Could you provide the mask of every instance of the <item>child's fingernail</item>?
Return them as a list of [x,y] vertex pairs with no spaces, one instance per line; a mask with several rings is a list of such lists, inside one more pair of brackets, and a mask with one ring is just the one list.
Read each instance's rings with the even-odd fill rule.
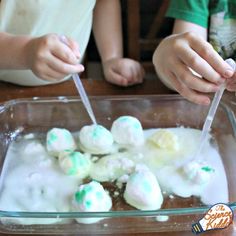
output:
[[231,69],[227,69],[224,74],[224,76],[228,78],[229,77],[231,77],[234,73],[235,72]]
[[68,45],[68,40],[66,36],[64,35],[60,35],[59,38],[61,42],[67,45]]
[[222,79],[218,81],[217,80],[216,84],[219,85],[223,84],[225,81],[226,80],[222,80]]
[[224,61],[229,65],[230,65],[230,70],[231,68],[234,72],[236,68],[236,64],[235,61],[231,58],[229,58]]
[[218,88],[220,87],[216,86],[212,88],[212,92],[216,92],[220,89]]
[[203,100],[203,105],[209,105],[210,104],[210,100],[211,99],[207,98]]
[[80,63],[79,68],[81,71],[81,72],[85,70],[84,66],[81,64]]
[[79,58],[81,58],[81,54],[79,50],[76,50],[76,56]]

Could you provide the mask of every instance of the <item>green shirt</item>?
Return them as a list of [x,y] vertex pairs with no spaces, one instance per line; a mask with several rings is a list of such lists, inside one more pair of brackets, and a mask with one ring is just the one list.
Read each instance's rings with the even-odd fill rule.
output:
[[227,58],[231,57],[236,59],[236,0],[171,0],[168,11],[167,12],[167,16],[183,20],[197,24],[203,27],[208,29],[209,35],[209,41],[215,49],[223,58]]

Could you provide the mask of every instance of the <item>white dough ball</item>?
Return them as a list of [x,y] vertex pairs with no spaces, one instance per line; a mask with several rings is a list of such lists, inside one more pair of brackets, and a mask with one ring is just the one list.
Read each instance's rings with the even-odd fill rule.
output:
[[130,116],[121,116],[113,122],[111,129],[111,132],[113,136],[115,142],[122,145],[126,145],[137,146],[142,145],[144,142],[144,138],[143,129],[141,124],[137,118]]
[[89,157],[79,152],[76,152],[66,151],[59,154],[59,164],[64,173],[68,175],[75,175],[82,179],[88,176],[92,165],[92,163]]
[[56,156],[58,157],[60,152],[67,151],[65,150],[70,150],[72,151],[76,149],[76,145],[73,137],[71,133],[66,129],[56,128],[52,128],[54,129],[49,130],[47,134],[46,142],[47,150],[51,155]]
[[113,144],[113,138],[111,132],[104,127],[100,125],[92,125],[88,126],[85,126],[80,130],[79,135],[80,144],[83,151],[88,152],[94,154],[105,154],[110,152],[112,148]]
[[124,196],[125,199],[127,203],[133,206],[138,209],[143,210],[155,210],[160,209],[161,206],[163,202],[163,198],[160,187],[157,180],[155,176],[152,172],[145,170],[141,170],[131,174],[129,178],[125,189]]
[[[72,202],[73,209],[74,211],[85,212],[105,212],[110,210],[112,206],[112,201],[107,191],[104,190],[103,186],[99,183],[95,181],[93,181],[87,184],[81,185],[80,184],[78,191],[75,193],[74,198]],[[89,224],[97,222],[103,218],[76,218],[77,222],[87,224]]]
[[195,184],[200,185],[204,185],[209,183],[211,179],[213,174],[214,174],[215,170],[204,162],[194,161],[192,161],[188,163],[183,167],[183,171],[187,178]]

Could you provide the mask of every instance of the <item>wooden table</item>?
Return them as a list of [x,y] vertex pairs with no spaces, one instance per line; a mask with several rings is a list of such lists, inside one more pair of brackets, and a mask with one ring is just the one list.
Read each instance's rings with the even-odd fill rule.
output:
[[[173,93],[168,89],[158,80],[146,80],[143,85],[138,85],[127,88],[123,88],[112,85],[102,80],[83,79],[83,83],[88,95],[92,96],[107,95],[132,95],[155,94],[168,94]],[[74,85],[72,81],[68,81],[60,84],[38,87],[23,87],[5,83],[0,83],[0,104],[8,100],[20,98],[39,97],[64,96],[71,96],[78,95]],[[222,230],[207,232],[203,235],[230,236],[236,235],[236,224],[232,225],[226,229]],[[194,235],[190,232],[175,232],[177,233],[169,232],[164,233],[146,233],[141,235],[149,236],[153,235],[166,236],[181,236]],[[138,235],[136,234],[128,234],[131,236]],[[127,235],[126,233],[121,235]],[[5,234],[0,234],[1,235],[7,235]]]
[[[89,79],[82,79],[85,89],[90,96],[103,95],[123,95],[158,94],[167,94],[172,92],[164,86],[160,81],[156,79],[152,79],[146,80],[143,84],[125,88],[116,86],[109,83],[103,80]],[[8,100],[19,98],[38,97],[65,96],[77,96],[78,94],[75,88],[74,82],[70,80],[63,83],[45,86],[31,87],[27,87],[17,86],[12,84],[6,83],[0,83],[0,103]]]

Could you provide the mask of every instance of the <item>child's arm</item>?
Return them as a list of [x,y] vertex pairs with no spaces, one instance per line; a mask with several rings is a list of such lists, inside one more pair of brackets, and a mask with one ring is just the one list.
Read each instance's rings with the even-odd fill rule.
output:
[[[174,89],[190,101],[201,104],[210,104],[210,99],[203,93],[213,92],[217,91],[220,85],[223,81],[222,77],[227,78],[231,77],[233,73],[232,69],[224,61],[206,40],[207,36],[207,29],[192,23],[176,19],[174,27],[173,34],[162,41],[154,53],[153,60],[157,73],[162,81],[168,86]],[[193,69],[198,75],[192,72]],[[204,78],[199,78],[199,75]]]
[[77,43],[69,38],[70,48],[61,42],[59,37],[55,34],[51,34],[43,36],[44,37],[34,38],[27,36],[16,36],[1,32],[0,35],[0,50],[1,54],[0,59],[0,69],[28,69],[32,70],[35,75],[42,79],[52,81],[59,80],[63,78],[67,75],[73,73],[78,73],[84,70],[83,66],[77,63],[79,57],[79,53]]
[[143,69],[139,63],[133,60],[127,58],[123,58],[123,47],[122,36],[121,17],[121,13],[120,4],[119,0],[97,0],[94,12],[94,16],[93,29],[96,42],[102,61],[105,78],[110,82],[119,85],[126,86],[142,82],[144,74]]

